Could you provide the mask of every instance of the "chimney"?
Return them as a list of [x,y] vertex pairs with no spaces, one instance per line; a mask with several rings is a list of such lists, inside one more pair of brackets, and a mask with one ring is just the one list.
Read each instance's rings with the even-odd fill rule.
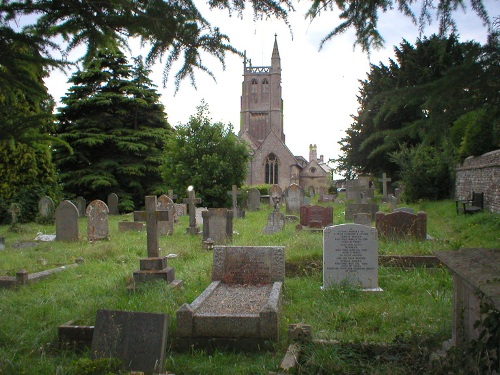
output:
[[324,156],[322,155],[320,155],[320,163],[323,163],[324,161]]

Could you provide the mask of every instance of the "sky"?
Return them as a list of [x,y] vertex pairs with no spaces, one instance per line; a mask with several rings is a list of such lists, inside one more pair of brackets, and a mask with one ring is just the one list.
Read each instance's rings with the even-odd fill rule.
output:
[[[400,44],[404,38],[414,45],[419,35],[418,26],[395,10],[379,15],[379,30],[385,40],[385,48],[371,51],[370,57],[358,46],[354,47],[354,30],[349,31],[332,39],[319,51],[320,41],[339,23],[336,12],[326,12],[312,22],[303,18],[311,1],[302,1],[296,4],[296,11],[288,16],[291,29],[282,21],[273,19],[254,21],[251,11],[245,13],[242,20],[234,15],[229,18],[227,10],[208,10],[204,1],[196,1],[201,12],[209,22],[230,38],[230,43],[238,50],[245,51],[253,66],[270,66],[273,46],[276,33],[281,60],[282,76],[282,96],[284,103],[284,130],[287,145],[294,155],[300,155],[308,159],[310,144],[316,144],[318,156],[323,154],[325,160],[337,158],[340,152],[339,142],[345,135],[345,131],[352,123],[351,115],[356,114],[358,105],[356,96],[359,91],[359,80],[365,79],[371,64],[387,63],[394,54],[394,46]],[[243,59],[233,54],[226,56],[226,69],[223,70],[218,60],[208,55],[202,55],[203,62],[215,75],[216,81],[201,71],[196,73],[197,89],[193,88],[188,79],[182,82],[179,90],[176,94],[173,75],[178,67],[174,65],[166,88],[162,85],[163,65],[160,61],[154,65],[151,77],[160,94],[171,125],[184,124],[196,113],[196,108],[203,100],[208,104],[212,120],[216,122],[231,123],[236,134],[239,130],[240,102],[243,68]],[[458,26],[460,41],[475,40],[483,44],[486,40],[487,30],[475,14],[469,8],[465,14],[461,9],[455,14]],[[57,102],[66,93],[68,76],[59,71],[54,71],[45,82],[50,92]],[[498,16],[500,0],[484,0],[491,17]],[[432,25],[426,27],[423,36],[428,36],[437,31],[437,21],[433,20]],[[147,50],[141,50],[137,43],[133,44],[133,55],[146,55]]]

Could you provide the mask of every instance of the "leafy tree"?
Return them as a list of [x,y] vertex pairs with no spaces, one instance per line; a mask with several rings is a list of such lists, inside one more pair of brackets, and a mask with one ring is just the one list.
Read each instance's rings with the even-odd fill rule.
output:
[[246,176],[247,166],[249,155],[247,147],[233,132],[231,125],[226,126],[222,123],[211,123],[208,107],[203,101],[197,108],[197,114],[190,117],[188,124],[176,126],[173,137],[168,140],[166,150],[166,160],[163,174],[167,185],[175,191],[180,192],[185,192],[188,186],[193,186],[198,196],[202,198],[204,205],[211,207],[222,207],[230,205],[230,197],[226,194],[232,185],[241,186]]
[[62,98],[63,105],[57,117],[59,121],[57,131],[59,137],[69,144],[72,148],[58,148],[55,153],[55,158],[66,193],[73,196],[81,195],[89,199],[105,199],[112,191],[119,196],[122,210],[132,210],[135,204],[141,204],[146,194],[166,192],[162,184],[160,169],[164,147],[171,129],[166,120],[163,106],[159,101],[160,97],[148,77],[148,72],[139,58],[133,68],[122,53],[108,50],[104,50],[98,54],[96,59],[84,65],[84,70],[76,72],[69,81],[73,83],[67,96]]

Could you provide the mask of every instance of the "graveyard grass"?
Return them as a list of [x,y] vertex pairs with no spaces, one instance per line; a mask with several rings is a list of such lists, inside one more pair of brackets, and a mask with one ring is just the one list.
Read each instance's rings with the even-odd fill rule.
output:
[[[286,257],[286,272],[280,336],[273,352],[242,354],[218,351],[210,354],[197,350],[187,353],[177,353],[169,350],[166,355],[166,370],[176,374],[267,374],[278,369],[287,347],[287,324],[302,323],[311,325],[314,339],[337,340],[339,345],[306,345],[298,373],[309,374],[351,374],[355,373],[388,374],[439,373],[435,367],[432,372],[428,366],[430,353],[451,337],[452,287],[451,276],[445,268],[379,268],[379,284],[384,293],[366,293],[346,285],[322,291],[322,232],[295,231],[295,222],[288,222],[284,231],[269,235],[261,234],[271,208],[264,206],[260,212],[246,212],[246,219],[234,219],[233,245],[284,245]],[[6,238],[7,248],[0,253],[0,276],[14,276],[17,271],[24,269],[31,273],[73,263],[81,256],[84,263],[51,276],[47,279],[13,290],[0,288],[0,374],[75,374],[92,373],[78,370],[90,355],[88,351],[80,354],[58,348],[57,326],[70,321],[78,325],[93,325],[98,308],[170,314],[169,337],[175,332],[175,312],[184,302],[190,303],[210,284],[212,253],[201,247],[201,236],[185,235],[189,216],[183,216],[175,226],[175,235],[160,237],[161,255],[178,254],[167,263],[174,267],[176,278],[184,281],[184,288],[176,290],[161,281],[141,285],[133,292],[126,288],[133,282],[132,273],[139,269],[139,259],[146,256],[146,232],[118,232],[118,221],[132,220],[131,215],[110,216],[110,239],[91,243],[86,240],[86,218],[79,219],[80,238],[78,242],[42,242],[34,247],[13,249],[12,243],[33,240],[39,232],[50,234],[55,232],[54,225],[26,224],[13,234],[7,226],[0,226],[0,236]],[[379,254],[402,254],[431,255],[434,250],[454,251],[464,247],[499,247],[500,215],[485,213],[468,216],[456,215],[454,201],[420,202],[411,206],[416,211],[422,210],[428,213],[427,233],[434,239],[421,243],[412,241],[395,243],[379,241]],[[344,223],[343,204],[325,203],[334,206],[334,224]],[[380,203],[381,210],[388,211],[388,206]],[[41,264],[39,258],[44,258],[48,264]]]

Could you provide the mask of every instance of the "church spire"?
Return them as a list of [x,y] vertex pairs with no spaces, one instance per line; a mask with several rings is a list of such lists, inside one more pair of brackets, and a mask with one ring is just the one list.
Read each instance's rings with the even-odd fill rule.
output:
[[271,60],[271,66],[273,71],[279,71],[281,70],[280,57],[278,47],[277,38],[277,34],[275,34],[275,38],[273,50]]

